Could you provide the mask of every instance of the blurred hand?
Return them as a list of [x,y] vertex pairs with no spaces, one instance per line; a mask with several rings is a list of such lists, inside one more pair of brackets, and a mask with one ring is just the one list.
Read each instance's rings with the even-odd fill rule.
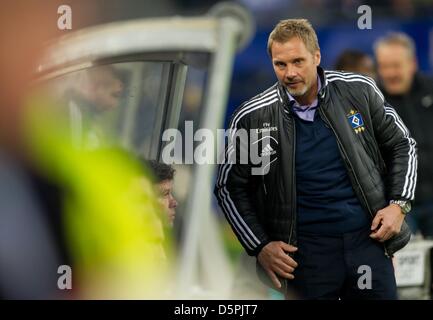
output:
[[278,275],[284,278],[290,279],[294,279],[293,273],[295,269],[298,265],[295,260],[290,257],[287,253],[292,252],[296,252],[297,248],[293,246],[289,245],[284,242],[280,241],[273,241],[264,246],[260,252],[258,256],[258,260],[267,273],[271,279],[273,283],[277,288],[281,288],[281,284],[277,276]]
[[402,212],[400,207],[396,204],[392,204],[380,210],[379,210],[373,220],[371,227],[372,232],[370,235],[370,237],[381,242],[383,242],[389,239],[400,232],[403,221],[405,216]]

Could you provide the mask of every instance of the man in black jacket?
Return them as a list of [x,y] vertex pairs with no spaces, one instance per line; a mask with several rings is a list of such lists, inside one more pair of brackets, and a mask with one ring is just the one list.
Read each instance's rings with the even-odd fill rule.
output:
[[416,143],[394,109],[387,103],[371,78],[349,73],[326,71],[319,67],[321,57],[317,37],[309,22],[303,19],[288,19],[280,22],[269,35],[268,50],[278,82],[267,90],[243,104],[234,112],[230,124],[229,143],[225,152],[225,162],[220,166],[215,189],[219,203],[240,242],[249,254],[257,256],[259,274],[266,274],[275,286],[287,294],[294,288],[300,297],[310,299],[367,298],[396,299],[396,287],[393,267],[390,257],[410,240],[410,232],[403,218],[410,209],[410,201],[414,199],[417,160]]
[[383,92],[386,100],[393,105],[398,113],[407,125],[417,142],[419,155],[419,164],[418,171],[422,173],[418,176],[417,191],[417,196],[410,215],[407,220],[414,234],[420,231],[425,238],[433,238],[433,128],[432,124],[433,118],[433,79],[426,77],[419,73],[416,59],[415,46],[411,38],[404,33],[391,33],[378,40],[375,45],[375,52],[379,74],[383,88]]

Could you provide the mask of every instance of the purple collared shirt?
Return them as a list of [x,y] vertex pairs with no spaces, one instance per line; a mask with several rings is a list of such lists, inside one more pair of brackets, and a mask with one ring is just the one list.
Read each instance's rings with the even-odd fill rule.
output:
[[[286,92],[290,101],[294,101],[293,107],[293,111],[297,114],[299,118],[304,119],[302,120],[313,122],[314,120],[315,113],[317,109],[318,105],[318,101],[317,94],[315,100],[309,105],[299,105],[299,104],[290,94],[286,88]],[[319,75],[317,78],[318,80],[318,88],[317,93],[319,92],[321,88],[321,83]]]

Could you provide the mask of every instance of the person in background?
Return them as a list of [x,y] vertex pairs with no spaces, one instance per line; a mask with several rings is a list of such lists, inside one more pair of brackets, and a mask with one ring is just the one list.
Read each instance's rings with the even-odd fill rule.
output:
[[146,163],[150,169],[155,179],[156,185],[156,192],[159,194],[158,199],[164,210],[167,215],[170,225],[173,226],[174,221],[176,213],[176,208],[179,204],[173,195],[173,183],[175,171],[172,166],[161,162],[151,160]]
[[356,73],[364,75],[375,79],[376,77],[374,63],[373,59],[367,54],[361,51],[352,49],[347,49],[342,52],[337,58],[336,60],[334,69],[344,71]]
[[419,160],[418,169],[420,173],[418,177],[417,190],[412,212],[407,219],[413,233],[420,232],[425,238],[433,238],[433,128],[432,124],[433,118],[433,79],[425,76],[419,72],[416,56],[416,49],[413,40],[407,35],[403,33],[390,33],[377,40],[374,46],[378,74],[382,91],[386,99],[395,109],[409,129],[417,142]]

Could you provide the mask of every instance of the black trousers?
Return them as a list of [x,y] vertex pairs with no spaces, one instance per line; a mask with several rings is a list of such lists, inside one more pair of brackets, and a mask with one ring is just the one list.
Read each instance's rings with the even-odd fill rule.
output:
[[392,300],[397,299],[396,284],[392,259],[386,256],[383,244],[369,237],[370,232],[369,227],[361,230],[337,236],[328,236],[305,234],[298,234],[298,251],[293,255],[298,265],[294,273],[295,279],[288,281],[289,289],[294,291],[300,299],[383,299]]

